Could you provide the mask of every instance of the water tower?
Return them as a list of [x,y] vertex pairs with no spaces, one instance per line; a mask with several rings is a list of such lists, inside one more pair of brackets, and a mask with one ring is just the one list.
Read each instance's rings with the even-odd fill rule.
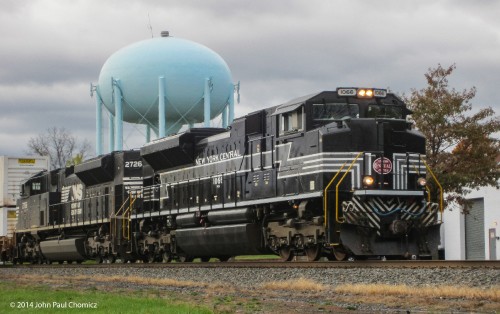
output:
[[123,149],[123,121],[146,125],[146,141],[150,142],[150,131],[153,130],[159,138],[178,132],[183,125],[191,126],[196,123],[204,122],[205,127],[210,127],[210,120],[222,113],[222,123],[225,128],[234,118],[234,86],[228,65],[219,55],[207,47],[191,41],[169,36],[169,32],[162,32],[160,38],[153,38],[135,43],[119,50],[109,57],[102,67],[99,77],[98,85],[91,88],[96,92],[96,155],[102,155],[102,105],[108,110],[110,117],[109,149],[119,151]]

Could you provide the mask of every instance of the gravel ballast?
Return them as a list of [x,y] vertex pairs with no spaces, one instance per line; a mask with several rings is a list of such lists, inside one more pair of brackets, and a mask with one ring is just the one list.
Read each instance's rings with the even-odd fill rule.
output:
[[462,286],[484,288],[500,286],[500,270],[492,268],[396,268],[333,268],[329,269],[321,268],[217,268],[194,267],[182,268],[144,268],[138,267],[117,267],[95,268],[72,267],[38,268],[34,267],[26,268],[0,268],[0,274],[16,276],[22,275],[39,274],[56,276],[74,276],[78,275],[103,277],[108,276],[135,276],[149,278],[168,278],[183,281],[190,281],[210,283],[220,282],[238,287],[250,287],[273,281],[284,281],[302,278],[309,279],[320,284],[336,286],[343,284],[378,284],[420,286]]

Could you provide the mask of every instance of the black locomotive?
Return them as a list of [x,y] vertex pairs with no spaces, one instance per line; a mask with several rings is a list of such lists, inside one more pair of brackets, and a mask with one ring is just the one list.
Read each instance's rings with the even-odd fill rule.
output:
[[154,262],[176,260],[189,261],[199,257],[203,262],[215,257],[224,262],[234,255],[274,253],[289,261],[295,256],[307,256],[308,260],[315,261],[323,256],[329,259],[362,259],[371,257],[402,258],[438,258],[440,216],[438,203],[433,203],[426,187],[425,140],[406,119],[410,112],[400,98],[381,89],[340,88],[335,91],[325,91],[295,99],[279,106],[257,111],[235,120],[228,129],[212,128],[192,128],[184,132],[156,140],[135,151],[115,152],[89,160],[77,166],[38,174],[24,184],[20,205],[19,221],[11,256],[16,262],[81,261],[86,259]]

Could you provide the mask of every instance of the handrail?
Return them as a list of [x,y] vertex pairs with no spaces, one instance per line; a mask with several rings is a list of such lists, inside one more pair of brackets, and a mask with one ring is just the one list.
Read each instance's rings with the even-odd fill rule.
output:
[[443,198],[443,189],[440,183],[435,175],[431,169],[426,162],[426,161],[421,158],[426,168],[427,169],[438,186],[440,192],[439,199],[439,204],[441,216],[441,223],[444,209]]
[[[327,216],[328,200],[328,190],[333,183],[334,181],[344,168],[348,161],[346,161],[335,175],[330,181],[324,190],[324,205],[323,203],[324,209],[324,225],[326,228],[327,224],[327,220],[328,214]],[[364,152],[360,152],[357,156],[353,162],[354,163],[359,157]],[[351,166],[348,171],[352,168],[352,163]],[[338,206],[338,198],[337,200],[337,208]],[[335,218],[338,219],[338,216]]]
[[130,193],[129,196],[127,198],[118,210],[118,212],[117,210],[114,214],[114,217],[117,217],[120,212],[121,211],[122,211],[126,204],[129,200],[130,196]]
[[[130,240],[130,215],[132,207],[135,202],[139,197],[138,195],[132,195],[129,191],[129,198],[131,199],[130,203],[128,207],[124,212],[123,215],[124,219],[122,221],[122,234],[125,239]],[[125,230],[126,222],[128,223],[127,230],[127,234],[125,234]]]
[[364,152],[360,152],[352,162],[349,167],[345,173],[341,178],[336,186],[336,221],[339,223],[343,223],[343,221],[340,221],[338,216],[339,212],[338,195],[338,189],[340,185],[344,179],[350,171],[354,165],[355,163],[363,153]]
[[329,188],[333,183],[336,178],[340,173],[343,169],[344,167],[347,163],[347,161],[346,161],[335,175],[330,181],[324,190],[324,205],[323,203],[324,209],[324,225],[326,228],[327,224],[327,210],[328,200],[327,202],[328,195],[327,191]]
[[130,197],[130,195],[129,195],[122,205],[118,210],[119,211],[113,212],[113,213],[110,217],[110,221],[112,224],[113,235],[117,235],[117,227],[116,218],[120,212],[125,206]]

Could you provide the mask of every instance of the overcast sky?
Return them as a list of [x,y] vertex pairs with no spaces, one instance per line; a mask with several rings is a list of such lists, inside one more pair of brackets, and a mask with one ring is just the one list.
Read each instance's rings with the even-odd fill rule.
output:
[[[236,109],[236,117],[257,109],[276,105],[296,97],[323,90],[333,90],[339,86],[370,86],[390,89],[400,94],[425,87],[424,72],[440,63],[446,67],[456,62],[457,68],[450,80],[450,85],[460,90],[476,86],[478,92],[472,104],[477,108],[491,106],[500,114],[500,18],[500,0],[468,1],[464,0],[366,1],[301,0],[273,1],[186,0],[178,1],[155,0],[151,1],[102,0],[58,1],[42,0],[38,1],[0,0],[0,155],[24,155],[28,140],[52,126],[65,127],[80,139],[87,138],[93,146],[95,142],[95,101],[89,95],[90,82],[97,83],[100,70],[105,61],[117,50],[134,42],[150,38],[149,18],[155,38],[163,30],[169,30],[171,35],[201,43],[220,54],[230,67],[234,82],[241,81],[241,102]],[[140,130],[128,125],[124,132],[126,149],[141,146]]]

